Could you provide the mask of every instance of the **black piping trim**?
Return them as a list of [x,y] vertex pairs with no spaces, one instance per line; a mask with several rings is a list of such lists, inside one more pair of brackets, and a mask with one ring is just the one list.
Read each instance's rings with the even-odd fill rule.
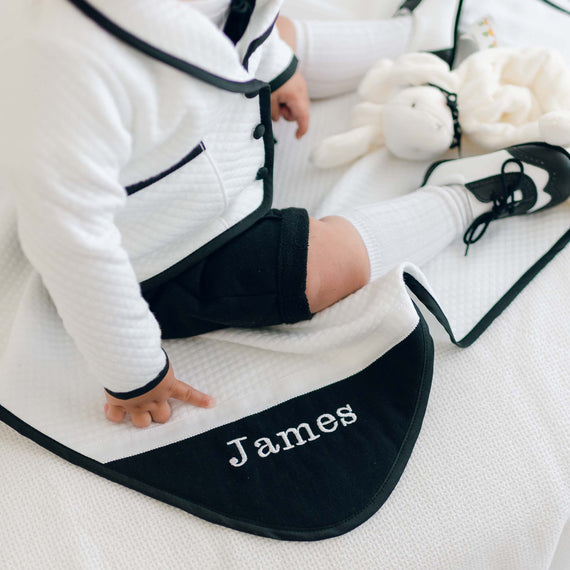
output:
[[570,242],[570,228],[558,240],[545,254],[526,271],[467,334],[461,340],[456,340],[448,320],[440,306],[430,293],[411,275],[407,273],[404,274],[404,280],[407,286],[435,317],[445,329],[453,343],[462,348],[470,347],[492,323],[512,302],[523,290]]
[[167,373],[170,365],[168,356],[163,349],[166,358],[166,362],[163,368],[155,378],[145,385],[139,388],[126,392],[114,392],[105,388],[106,392],[113,397],[122,400],[126,400],[140,396],[150,391],[158,385],[163,380]]
[[141,291],[145,293],[167,281],[174,278],[182,273],[188,268],[202,260],[224,244],[250,227],[270,210],[273,198],[273,182],[274,148],[271,114],[270,92],[269,85],[265,84],[259,93],[259,99],[261,122],[265,127],[263,138],[265,150],[265,162],[263,166],[268,169],[268,174],[263,180],[263,198],[261,203],[254,211],[234,225],[208,242],[185,258],[160,273],[141,282]]
[[388,498],[399,480],[410,457],[421,428],[429,397],[433,372],[434,352],[433,343],[424,319],[418,311],[420,322],[411,334],[421,334],[423,339],[423,359],[422,374],[413,415],[402,445],[389,473],[382,483],[371,501],[362,511],[347,519],[326,527],[306,530],[267,528],[253,522],[226,516],[196,503],[190,502],[119,473],[108,466],[77,452],[49,437],[21,420],[5,408],[0,405],[0,420],[25,437],[65,460],[109,480],[181,509],[205,520],[231,528],[261,536],[283,540],[298,540],[309,541],[320,540],[341,535],[360,525],[374,514]]
[[286,69],[269,83],[272,93],[278,89],[283,85],[293,76],[297,69],[298,63],[298,58],[294,55],[293,56],[290,63]]
[[252,41],[249,46],[243,59],[242,64],[246,70],[248,70],[249,60],[255,51],[268,39],[272,32],[277,20],[277,16],[268,29],[260,36]]
[[457,11],[454,29],[454,42],[453,46],[451,50],[450,59],[448,62],[450,68],[452,68],[455,60],[458,42],[459,36],[459,26],[462,8],[463,4],[463,0],[460,0]]
[[216,75],[164,51],[142,40],[116,24],[84,0],[69,0],[73,5],[98,25],[121,41],[132,47],[161,62],[217,87],[230,92],[255,94],[265,84],[261,81],[254,79],[244,82],[233,81]]
[[542,0],[544,3],[566,14],[570,15],[570,11],[569,11],[553,2],[552,2],[549,0]]
[[162,172],[145,180],[125,187],[127,194],[131,195],[155,183],[176,171],[200,155],[205,150],[205,146],[203,142],[200,142],[197,146],[192,149],[186,156],[174,165]]
[[[460,0],[458,6],[456,14],[454,26],[453,45],[452,47],[446,48],[439,50],[432,50],[431,53],[439,57],[448,64],[452,69],[456,54],[459,35],[459,24],[462,10],[463,0]],[[406,2],[400,6],[396,14],[403,9],[408,9],[413,15],[413,10],[421,3],[419,2]]]

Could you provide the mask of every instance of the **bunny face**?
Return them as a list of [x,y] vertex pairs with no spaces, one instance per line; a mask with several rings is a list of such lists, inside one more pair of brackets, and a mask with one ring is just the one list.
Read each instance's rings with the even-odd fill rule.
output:
[[453,139],[453,120],[444,95],[436,88],[429,86],[408,87],[394,95],[390,99],[382,108],[382,122],[386,147],[396,156],[410,160],[432,160],[442,155],[451,146]]

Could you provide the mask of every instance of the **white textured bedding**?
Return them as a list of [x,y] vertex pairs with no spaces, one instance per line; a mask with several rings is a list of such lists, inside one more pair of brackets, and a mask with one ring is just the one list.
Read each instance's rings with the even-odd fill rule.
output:
[[[316,543],[283,543],[215,526],[174,508],[97,477],[54,456],[0,423],[0,568],[215,568],[401,568],[560,569],[569,567],[570,530],[562,531],[570,518],[570,335],[567,324],[570,319],[570,251],[568,247],[541,273],[474,346],[464,351],[453,347],[445,337],[436,334],[436,360],[432,392],[422,431],[402,480],[381,510],[361,527],[341,537]],[[353,95],[314,104],[311,132],[302,142],[293,141],[290,125],[277,125],[277,205],[305,205],[316,214],[343,207],[343,200],[358,202],[389,197],[411,190],[419,183],[425,165],[397,162],[382,151],[368,157],[344,174],[340,188],[353,187],[353,193],[329,192],[344,171],[317,172],[306,160],[307,151],[322,137],[344,128],[343,113],[354,101]],[[464,332],[488,306],[495,292],[504,290],[521,271],[524,256],[507,254],[532,248],[538,257],[570,224],[570,205],[566,204],[555,211],[499,229],[464,260],[462,247],[456,243],[424,269],[458,333]],[[381,17],[389,14],[398,2],[295,0],[288,4],[289,13],[311,17]],[[546,8],[540,0],[504,0],[500,6],[516,6],[517,14],[538,17]],[[465,17],[477,18],[486,7],[498,23],[504,20],[493,3],[466,1]],[[557,36],[540,25],[540,42]],[[482,292],[470,302],[473,287]],[[463,262],[461,271],[448,271]],[[226,333],[216,333],[220,342]]]

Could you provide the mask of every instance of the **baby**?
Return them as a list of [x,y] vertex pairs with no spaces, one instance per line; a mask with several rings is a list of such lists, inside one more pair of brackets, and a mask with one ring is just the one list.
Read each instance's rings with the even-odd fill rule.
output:
[[486,155],[433,165],[423,188],[403,198],[355,209],[317,220],[302,208],[271,209],[274,144],[270,119],[297,121],[297,138],[309,128],[309,95],[323,98],[353,89],[371,64],[382,56],[393,57],[408,50],[430,50],[452,60],[455,25],[462,2],[451,0],[407,0],[392,20],[342,23],[276,21],[281,0],[53,0],[21,0],[0,6],[0,59],[5,82],[0,95],[2,147],[0,154],[0,188],[10,196],[18,221],[18,239],[29,261],[39,275],[73,341],[106,391],[106,418],[119,423],[128,415],[137,428],[170,418],[169,397],[203,407],[214,406],[214,399],[176,378],[160,339],[188,337],[229,326],[256,327],[306,320],[406,260],[423,264],[463,233],[468,244],[477,240],[492,220],[552,207],[569,197],[570,157],[561,148],[527,144]]

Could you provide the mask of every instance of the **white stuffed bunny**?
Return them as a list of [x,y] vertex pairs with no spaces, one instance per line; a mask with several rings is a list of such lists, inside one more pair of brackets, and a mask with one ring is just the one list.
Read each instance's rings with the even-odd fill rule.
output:
[[562,57],[556,52],[546,48],[536,47],[523,49],[507,48],[488,49],[471,55],[453,72],[440,58],[428,53],[407,54],[394,61],[382,60],[365,76],[358,90],[363,102],[354,107],[351,117],[351,131],[326,138],[315,150],[312,157],[315,165],[325,168],[346,164],[374,149],[385,145],[395,156],[412,160],[433,160],[458,143],[462,132],[476,144],[490,150],[530,141],[542,141],[561,146],[570,146],[570,73]]

